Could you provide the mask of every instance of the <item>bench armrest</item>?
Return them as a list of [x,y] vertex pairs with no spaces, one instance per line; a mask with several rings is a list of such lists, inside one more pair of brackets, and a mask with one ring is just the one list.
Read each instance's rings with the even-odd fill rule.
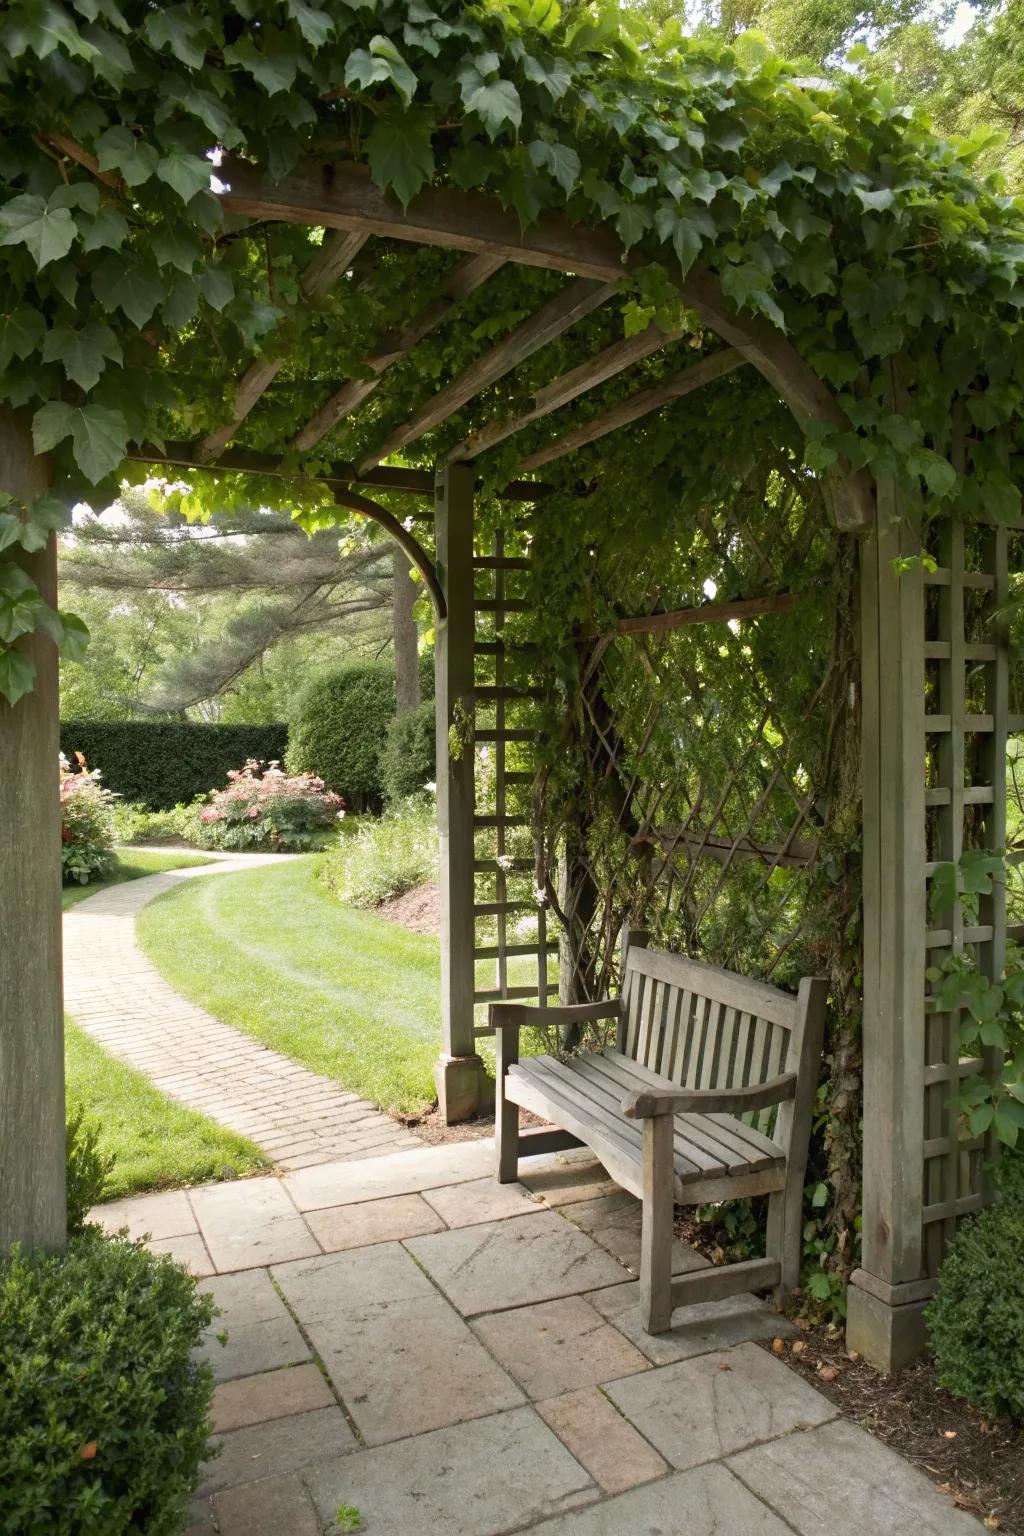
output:
[[651,1088],[632,1092],[622,1105],[623,1113],[630,1118],[647,1118],[660,1115],[692,1112],[742,1114],[791,1100],[795,1097],[797,1078],[796,1073],[786,1073],[764,1083],[741,1088],[700,1090],[665,1088]]
[[621,1009],[618,998],[598,1002],[567,1006],[531,1006],[510,1002],[498,1002],[490,1004],[488,1010],[488,1023],[484,1032],[493,1033],[505,1029],[519,1029],[530,1026],[565,1026],[618,1018]]

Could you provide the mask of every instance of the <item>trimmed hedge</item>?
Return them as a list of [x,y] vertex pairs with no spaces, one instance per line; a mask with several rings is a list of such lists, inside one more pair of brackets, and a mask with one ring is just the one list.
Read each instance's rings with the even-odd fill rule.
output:
[[300,697],[291,722],[288,749],[288,771],[313,774],[322,779],[328,788],[341,794],[352,810],[378,809],[382,794],[380,755],[396,707],[394,670],[386,665],[362,664],[330,670],[312,679]]
[[82,752],[90,767],[102,770],[104,787],[122,796],[125,802],[141,802],[152,810],[165,810],[224,785],[228,770],[241,768],[250,757],[261,761],[284,760],[289,730],[284,723],[261,725],[226,725],[184,721],[103,721],[69,720],[61,722],[60,748],[71,761],[75,752]]
[[419,791],[436,778],[436,748],[435,703],[433,697],[428,697],[415,709],[390,720],[385,742],[380,754],[380,775],[385,799],[389,807]]

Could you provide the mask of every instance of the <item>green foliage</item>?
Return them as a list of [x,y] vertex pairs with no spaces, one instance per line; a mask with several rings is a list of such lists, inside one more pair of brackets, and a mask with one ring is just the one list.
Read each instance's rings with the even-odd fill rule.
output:
[[87,1118],[84,1106],[73,1107],[67,1118],[66,1129],[67,1224],[69,1236],[83,1231],[88,1211],[103,1199],[109,1176],[113,1169],[113,1158],[101,1151],[101,1128],[95,1119]]
[[109,1239],[90,1229],[71,1239],[66,1256],[13,1252],[0,1268],[0,1358],[4,1366],[4,1389],[0,1396],[0,1481],[5,1529],[28,1536],[177,1536],[186,1523],[188,1503],[210,1444],[209,1410],[213,1387],[212,1371],[192,1354],[213,1314],[212,1301],[197,1294],[196,1282],[167,1256],[156,1256],[122,1238]]
[[63,883],[84,885],[107,878],[117,864],[114,849],[114,797],[110,790],[100,784],[100,770],[89,771],[84,755],[78,753],[76,766],[73,770],[62,753],[59,772],[59,787],[61,814],[61,850]]
[[386,804],[392,805],[421,790],[436,778],[436,736],[434,699],[425,700],[414,710],[395,716],[388,725],[386,740],[380,754],[380,780]]
[[[128,444],[174,435],[192,440],[223,418],[223,379],[270,342],[295,370],[281,399],[267,399],[246,429],[253,447],[279,446],[324,377],[360,377],[361,359],[401,300],[451,263],[444,254],[385,252],[379,282],[343,284],[320,305],[306,307],[297,275],[310,256],[311,237],[296,227],[224,234],[226,211],[209,189],[214,145],[282,176],[301,159],[336,161],[339,146],[404,203],[427,183],[491,194],[529,227],[551,209],[581,226],[605,225],[649,268],[627,282],[626,310],[634,324],[659,270],[668,299],[654,305],[657,319],[678,318],[680,296],[712,329],[719,301],[788,334],[799,356],[837,393],[837,423],[809,427],[812,466],[821,473],[840,462],[898,476],[935,510],[1016,514],[1021,382],[1018,346],[1021,209],[973,176],[985,138],[944,144],[887,84],[852,67],[825,81],[776,57],[757,33],[726,42],[669,18],[663,27],[606,0],[583,7],[501,0],[470,8],[455,0],[368,0],[345,8],[251,0],[242,29],[233,3],[159,9],[131,0],[49,5],[13,0],[0,17],[6,200],[0,207],[0,309],[5,401],[30,413],[38,451],[51,451],[66,494],[108,490]],[[498,335],[552,286],[549,275],[511,268],[492,284],[478,320],[426,339],[413,367],[396,365],[351,433],[354,456],[378,444],[414,385],[457,371],[490,325]],[[10,588],[9,562],[0,583],[0,634],[14,623],[67,642],[64,621]],[[802,8],[805,23],[775,29],[790,47],[843,45],[861,17],[843,9],[834,26]],[[1017,0],[992,29],[991,61],[1015,90]],[[979,429],[959,473],[941,452],[953,408],[961,403]],[[0,687],[11,701],[33,684],[30,660],[4,637]],[[886,395],[886,359],[897,358],[913,380],[899,415]],[[422,444],[431,459],[467,428],[461,412]],[[565,361],[602,329],[597,318],[556,350]],[[508,389],[528,394],[537,377],[533,364]],[[504,446],[482,467],[496,476],[513,448]],[[616,393],[613,381],[593,395],[594,407]],[[596,454],[622,457],[621,439]]]
[[[960,1053],[963,1059],[979,1058],[987,1051],[997,1053],[1000,1064],[996,1075],[982,1071],[960,1078],[959,1103],[965,1136],[976,1137],[991,1132],[1005,1147],[1015,1147],[1024,1127],[1024,954],[1017,945],[1010,945],[1004,976],[993,979],[981,973],[973,948],[950,952],[939,966],[929,967],[927,974],[938,1009],[958,1012]],[[991,897],[994,882],[1006,883],[1005,855],[982,849],[965,850],[957,862],[936,865],[929,891],[933,919],[946,922],[955,904],[961,907],[967,924],[977,923],[979,898]]]
[[250,760],[242,769],[229,771],[227,787],[209,792],[206,804],[199,810],[189,834],[191,840],[204,847],[250,851],[261,850],[303,852],[321,846],[328,832],[345,813],[340,796],[325,790],[323,780],[307,774],[288,777],[276,764],[265,764]]
[[68,757],[78,752],[102,768],[104,785],[131,804],[142,804],[152,810],[169,810],[207,793],[212,785],[223,781],[231,769],[253,756],[267,761],[284,758],[288,730],[283,724],[262,726],[228,725],[187,722],[63,720],[61,724],[61,748]]
[[300,696],[289,729],[287,760],[290,771],[315,774],[356,809],[379,803],[382,787],[379,757],[389,724],[395,713],[395,684],[393,671],[381,665],[364,664],[327,671],[314,678]]
[[380,817],[361,821],[319,862],[319,878],[340,901],[355,907],[372,908],[438,876],[438,852],[435,803],[432,794],[423,793],[394,804]]
[[926,1314],[931,1341],[935,1350],[939,1380],[949,1389],[991,1415],[1007,1415],[1024,1423],[1024,1266],[1020,1263],[1024,1245],[1024,1183],[1015,1167],[1007,1179],[1005,1191],[992,1206],[962,1224],[940,1268],[938,1291]]

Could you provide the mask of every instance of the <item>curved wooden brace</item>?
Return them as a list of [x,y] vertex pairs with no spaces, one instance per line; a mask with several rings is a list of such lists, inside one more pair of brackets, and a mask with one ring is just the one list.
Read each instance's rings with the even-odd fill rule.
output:
[[347,488],[332,486],[332,493],[337,503],[377,523],[402,548],[410,562],[421,575],[432,600],[437,620],[444,621],[447,617],[447,604],[439,583],[435,567],[418,541],[391,512],[373,500]]
[[[510,261],[609,281],[644,264],[643,257],[628,258],[612,230],[580,228],[558,214],[545,213],[524,235],[515,216],[487,195],[447,187],[425,189],[404,209],[374,185],[365,166],[348,162],[330,166],[301,164],[276,183],[251,163],[228,159],[217,175],[228,186],[219,198],[231,212],[244,217],[364,231],[410,242],[491,254]],[[681,296],[708,327],[731,345],[775,387],[803,428],[811,419],[834,427],[848,424],[832,394],[782,333],[758,316],[741,315],[727,302],[716,274],[708,267],[696,267],[679,281]],[[874,485],[868,473],[840,463],[827,477],[833,516],[840,527],[851,529],[869,527],[875,518]]]

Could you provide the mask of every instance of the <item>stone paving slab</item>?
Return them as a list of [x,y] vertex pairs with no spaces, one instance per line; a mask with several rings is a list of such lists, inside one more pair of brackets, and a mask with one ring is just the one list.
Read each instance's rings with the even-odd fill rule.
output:
[[243,1485],[217,1494],[212,1501],[218,1536],[321,1536],[322,1527],[309,1495],[296,1474]]
[[[585,1232],[635,1274],[639,1274],[641,1257],[642,1204],[633,1194],[621,1190],[592,1199],[563,1203],[562,1214]],[[675,1238],[671,1250],[673,1276],[709,1267],[709,1261],[689,1245]]]
[[670,1470],[666,1462],[622,1416],[596,1386],[566,1393],[534,1404],[538,1413],[607,1494],[616,1494],[661,1476]]
[[[790,1528],[752,1494],[722,1464],[710,1464],[658,1481],[571,1515],[567,1515],[536,1527],[537,1536],[792,1536]],[[863,1536],[875,1536],[865,1529]]]
[[494,1140],[488,1139],[428,1146],[418,1142],[415,1148],[376,1157],[306,1169],[287,1176],[284,1182],[298,1209],[303,1212],[419,1192],[494,1175]]
[[359,1510],[367,1536],[428,1536],[499,1536],[594,1499],[600,1490],[531,1408],[526,1407],[355,1454],[307,1471],[304,1476],[322,1520],[329,1522],[341,1503]]
[[333,1461],[358,1445],[340,1408],[334,1406],[247,1427],[223,1435],[218,1439],[219,1450],[214,1458],[203,1465],[204,1481],[199,1491],[201,1499],[224,1488],[235,1487],[256,1479],[287,1474],[329,1458]]
[[475,1318],[473,1329],[492,1353],[533,1398],[546,1398],[651,1369],[649,1361],[582,1297],[572,1296]]
[[185,1190],[174,1190],[109,1201],[95,1207],[89,1217],[111,1234],[125,1228],[132,1241],[147,1237],[159,1240],[197,1233],[198,1226]]
[[532,1192],[542,1197],[551,1206],[567,1205],[579,1201],[588,1201],[606,1195],[621,1193],[621,1187],[610,1178],[604,1168],[586,1148],[550,1156],[526,1159],[520,1161],[520,1182]]
[[695,1304],[675,1310],[672,1328],[664,1334],[650,1335],[643,1329],[639,1304],[639,1285],[613,1286],[590,1294],[586,1298],[655,1365],[666,1365],[745,1342],[793,1335],[797,1331],[787,1319],[752,1294],[743,1293],[714,1302]]
[[154,1253],[170,1255],[173,1259],[195,1277],[200,1278],[215,1274],[216,1270],[202,1237],[197,1231],[179,1236],[150,1241],[148,1246]]
[[389,1197],[356,1205],[347,1205],[306,1212],[305,1221],[321,1247],[326,1253],[382,1243],[444,1230],[445,1222],[419,1193]]
[[75,905],[63,918],[65,1010],[113,1056],[146,1073],[164,1093],[256,1142],[278,1166],[291,1169],[312,1166],[357,1153],[367,1157],[421,1144],[415,1136],[373,1105],[226,1024],[182,997],[162,978],[135,941],[135,918],[144,905],[184,880],[283,862],[284,855],[215,853],[210,864],[152,875],[111,887]]
[[676,1469],[682,1470],[735,1453],[749,1446],[792,1433],[793,1429],[820,1424],[836,1416],[838,1410],[819,1392],[756,1344],[741,1344],[730,1350],[712,1353],[609,1384],[604,1390],[618,1409]]
[[335,1405],[333,1394],[320,1369],[312,1363],[279,1369],[226,1382],[216,1387],[211,1408],[211,1421],[215,1432],[224,1433],[255,1424]]
[[517,1406],[524,1400],[520,1390],[476,1338],[464,1320],[435,1289],[400,1244],[385,1244],[275,1269],[275,1277],[365,1442],[372,1447]]
[[[200,1283],[200,1290],[212,1296],[219,1311],[200,1346],[199,1354],[212,1365],[216,1381],[223,1382],[305,1362],[311,1359],[310,1349],[274,1287],[267,1272],[259,1270],[212,1278]],[[222,1343],[217,1335],[226,1335],[226,1342]]]
[[532,1213],[542,1208],[539,1197],[532,1197],[521,1183],[500,1184],[492,1173],[489,1177],[426,1191],[423,1197],[449,1227],[461,1227]]
[[980,1536],[982,1526],[972,1515],[953,1507],[949,1499],[918,1469],[854,1424],[839,1421],[744,1452],[731,1459],[728,1466],[756,1493],[774,1507],[800,1536],[836,1536],[837,1528],[854,1530],[867,1536]]
[[627,1278],[628,1272],[606,1252],[556,1212],[542,1210],[537,1213],[409,1240],[406,1245],[462,1314],[470,1316],[580,1293]]
[[272,1179],[257,1179],[207,1186],[192,1192],[192,1204],[198,1226],[217,1271],[225,1272],[268,1265],[319,1253],[318,1245],[279,1181]]

